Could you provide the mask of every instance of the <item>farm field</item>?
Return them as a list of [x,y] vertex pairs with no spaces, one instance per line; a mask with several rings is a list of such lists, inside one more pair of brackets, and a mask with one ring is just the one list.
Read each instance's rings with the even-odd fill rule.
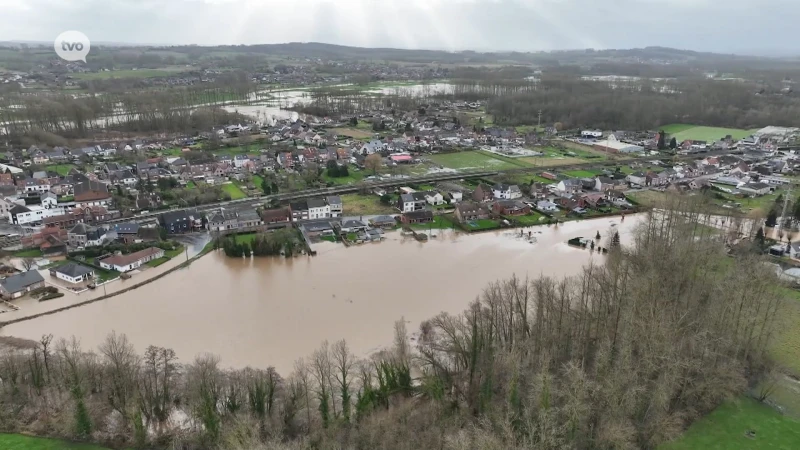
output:
[[750,135],[759,129],[745,130],[728,128],[697,126],[682,124],[672,124],[661,128],[679,142],[689,139],[694,140],[714,141],[722,138],[729,134],[735,139],[741,139]]
[[246,195],[238,185],[232,183],[222,184],[222,190],[230,195],[231,199],[235,200],[247,197]]
[[496,156],[488,153],[477,151],[465,151],[463,152],[431,155],[429,158],[436,163],[452,169],[473,169],[504,170],[530,166],[524,160],[528,158],[521,158],[517,159],[512,163],[509,159]]
[[[737,400],[723,404],[707,416],[697,421],[678,440],[658,446],[660,450],[706,450],[783,449],[788,450],[797,448],[800,441],[800,422],[785,416],[749,397],[742,397]],[[755,431],[755,437],[746,436],[746,431]]]

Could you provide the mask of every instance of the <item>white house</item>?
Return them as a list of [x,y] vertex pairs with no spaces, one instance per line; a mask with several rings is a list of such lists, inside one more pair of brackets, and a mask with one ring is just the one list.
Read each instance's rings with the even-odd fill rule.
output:
[[439,192],[433,191],[428,191],[423,193],[428,204],[435,205],[440,205],[444,204],[444,197]]
[[493,186],[493,194],[495,199],[505,199],[509,200],[514,199],[518,199],[522,197],[522,193],[518,186],[516,185],[497,184]]
[[331,209],[325,200],[317,198],[312,198],[307,200],[308,210],[308,219],[322,219],[331,217]]
[[756,196],[760,196],[768,194],[771,190],[771,186],[769,184],[758,182],[754,183],[748,183],[738,188],[740,192],[749,195]]
[[138,268],[146,263],[160,258],[164,256],[164,250],[154,247],[150,248],[126,255],[118,254],[104,259],[100,261],[100,266],[105,269],[110,270],[115,270],[119,272],[127,272]]
[[584,130],[582,131],[581,132],[581,137],[584,138],[591,138],[593,139],[602,137],[603,133],[601,130]]
[[233,158],[234,167],[239,168],[243,167],[249,160],[248,156],[244,155],[235,155],[234,160]]
[[634,184],[641,186],[645,186],[647,183],[647,178],[645,174],[641,172],[638,172],[627,175],[626,179],[629,183]]
[[8,215],[10,223],[20,225],[35,224],[39,224],[46,218],[65,214],[65,209],[62,207],[46,208],[39,205],[33,205],[27,206],[21,205],[17,205],[10,208]]
[[15,197],[0,197],[0,216],[5,218],[9,218],[9,213],[10,209],[17,205],[25,205],[24,199],[19,199]]
[[73,262],[68,263],[56,268],[50,269],[50,275],[72,284],[79,284],[88,281],[94,277],[94,270],[90,268]]
[[450,191],[448,193],[451,199],[452,204],[453,203],[457,203],[462,201],[463,199],[463,193],[460,191]]
[[560,192],[569,194],[576,193],[582,191],[583,185],[582,180],[575,178],[570,179],[562,180],[556,185],[556,190]]
[[556,204],[550,201],[546,200],[544,200],[537,202],[537,204],[536,209],[540,211],[547,212],[556,212],[559,210]]
[[343,204],[342,200],[340,196],[327,196],[326,200],[330,210],[330,217],[335,218],[341,217],[343,210]]

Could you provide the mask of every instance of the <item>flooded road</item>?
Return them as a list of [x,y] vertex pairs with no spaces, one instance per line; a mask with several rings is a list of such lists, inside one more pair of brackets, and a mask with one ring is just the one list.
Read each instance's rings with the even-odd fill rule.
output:
[[221,355],[223,366],[272,366],[287,374],[296,359],[310,354],[324,340],[346,339],[354,352],[361,356],[392,344],[392,323],[404,316],[409,332],[415,332],[420,322],[442,311],[458,313],[480,294],[487,283],[512,276],[560,276],[576,274],[589,261],[602,262],[605,257],[565,245],[567,239],[580,236],[593,238],[599,230],[604,244],[613,223],[617,224],[624,243],[639,218],[627,217],[623,222],[618,217],[531,228],[538,241],[535,245],[517,238],[511,230],[467,236],[450,231],[424,244],[396,233],[387,233],[387,241],[347,248],[339,244],[319,243],[317,257],[234,259],[215,252],[200,259],[192,265],[138,289],[96,303],[4,327],[0,334],[35,339],[49,332],[58,337],[79,336],[85,348],[95,348],[111,330],[127,334],[140,352],[149,344],[173,348],[184,362],[200,353],[209,352]]

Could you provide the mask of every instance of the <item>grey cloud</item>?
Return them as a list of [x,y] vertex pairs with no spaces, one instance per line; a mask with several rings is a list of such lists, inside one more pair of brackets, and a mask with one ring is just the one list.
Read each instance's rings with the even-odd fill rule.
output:
[[593,0],[340,0],[277,1],[273,0],[0,0],[0,40],[49,40],[68,29],[82,30],[94,41],[170,44],[248,44],[296,41],[316,41],[347,45],[378,47],[496,50],[541,50],[587,48],[625,48],[657,45],[708,51],[728,52],[771,51],[800,54],[793,33],[794,23],[800,16],[800,3],[792,0],[726,0],[723,7],[718,0],[619,0],[600,2]]

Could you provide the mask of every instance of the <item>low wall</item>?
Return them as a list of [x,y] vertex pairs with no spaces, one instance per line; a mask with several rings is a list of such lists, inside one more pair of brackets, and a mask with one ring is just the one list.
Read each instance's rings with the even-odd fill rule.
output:
[[54,314],[71,309],[79,307],[120,295],[162,278],[167,275],[172,273],[177,270],[187,267],[194,261],[211,252],[211,247],[208,247],[187,261],[182,263],[177,266],[151,278],[121,290],[102,296],[41,313],[8,321],[0,322],[0,329],[4,326],[29,320],[48,315]]

